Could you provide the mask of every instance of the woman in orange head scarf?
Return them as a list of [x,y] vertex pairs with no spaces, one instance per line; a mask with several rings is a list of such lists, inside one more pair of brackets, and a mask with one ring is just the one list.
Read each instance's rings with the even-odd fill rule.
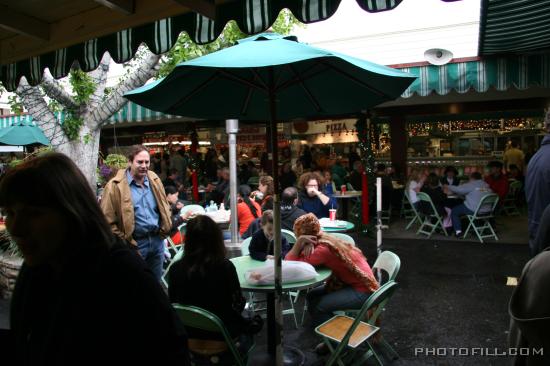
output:
[[311,213],[298,218],[294,225],[294,231],[298,239],[284,259],[303,261],[316,266],[324,266],[332,269],[332,274],[326,284],[309,292],[307,296],[308,308],[313,320],[313,325],[316,326],[331,318],[335,310],[359,309],[370,294],[378,289],[379,285],[363,253],[353,245],[321,231],[319,220]]

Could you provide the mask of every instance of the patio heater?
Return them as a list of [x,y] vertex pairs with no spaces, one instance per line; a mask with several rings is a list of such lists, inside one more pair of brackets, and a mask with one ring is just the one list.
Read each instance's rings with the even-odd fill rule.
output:
[[231,244],[232,246],[238,244],[238,234],[237,211],[237,157],[236,148],[238,128],[238,119],[228,119],[226,122],[226,132],[228,136],[229,154],[230,185],[230,222]]

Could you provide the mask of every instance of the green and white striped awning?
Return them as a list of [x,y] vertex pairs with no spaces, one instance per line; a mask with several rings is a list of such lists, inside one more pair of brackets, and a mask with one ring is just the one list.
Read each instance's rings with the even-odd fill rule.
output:
[[421,96],[427,96],[433,93],[444,95],[454,90],[459,93],[464,93],[473,90],[481,93],[493,88],[499,91],[505,91],[512,87],[523,90],[533,86],[550,88],[550,54],[543,55],[517,56],[481,59],[476,61],[452,63],[440,66],[431,65],[399,68],[403,71],[419,76],[401,96],[405,98],[411,97],[415,93]]
[[550,49],[550,0],[482,0],[478,54],[482,56],[506,53],[523,53],[541,50]]
[[[431,65],[399,68],[418,77],[400,97],[407,98],[415,94],[422,96],[427,96],[433,93],[444,95],[453,91],[464,93],[473,90],[481,93],[493,88],[499,91],[505,91],[513,87],[520,90],[524,90],[534,86],[550,88],[550,53],[541,55],[519,56],[483,59],[474,61],[453,63],[440,66]],[[166,114],[150,110],[129,101],[117,112],[109,118],[109,124],[130,123],[137,123],[146,121],[175,120],[181,120],[182,117]],[[34,124],[30,115],[0,117],[0,128],[6,127],[23,122]],[[57,117],[59,122],[63,123],[65,117],[64,113],[59,113]]]
[[17,125],[21,124],[32,125],[34,126],[35,124],[32,120],[32,116],[31,116],[27,114],[23,114],[23,115],[0,116],[0,129],[9,127],[13,125]]
[[[236,0],[217,5],[215,21],[197,13],[188,13],[164,19],[145,25],[128,29],[106,36],[89,40],[87,42],[75,45],[8,65],[0,65],[0,80],[6,89],[14,91],[21,77],[25,75],[30,85],[36,85],[41,81],[43,70],[47,67],[55,78],[65,77],[76,60],[83,71],[90,71],[98,67],[103,54],[107,51],[117,63],[127,62],[132,58],[140,44],[145,43],[154,54],[162,54],[171,49],[181,32],[187,32],[193,41],[199,44],[210,43],[216,39],[230,20],[235,20],[242,31],[248,34],[256,34],[267,30],[273,23],[282,9],[289,8],[298,20],[304,23],[311,23],[324,20],[332,16],[338,8],[341,0]],[[390,10],[398,6],[404,0],[356,0],[363,10],[370,12],[378,12]]]
[[[181,117],[154,111],[148,109],[131,102],[127,102],[120,110],[110,117],[108,122],[109,124],[122,123],[136,123],[149,121],[172,120],[177,119],[181,120]],[[4,117],[0,116],[0,129],[15,125],[22,124],[37,125],[30,114],[23,114],[21,115],[12,115]],[[66,115],[64,112],[60,112],[55,114],[60,124],[64,122]]]

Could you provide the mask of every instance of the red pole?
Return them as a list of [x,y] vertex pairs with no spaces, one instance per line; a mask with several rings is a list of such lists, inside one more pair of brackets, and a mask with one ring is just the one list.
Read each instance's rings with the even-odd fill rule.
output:
[[366,171],[363,171],[362,174],[362,223],[366,225],[367,224],[369,223],[369,202],[368,187],[368,183]]
[[197,170],[193,170],[191,174],[192,178],[192,186],[193,184],[192,190],[194,202],[199,202],[198,180]]
[[[194,202],[199,202],[198,181],[198,175],[196,169],[193,169],[191,173],[192,183],[192,191]],[[197,159],[198,137],[195,126],[193,126],[193,130],[191,134],[191,155],[193,159]]]

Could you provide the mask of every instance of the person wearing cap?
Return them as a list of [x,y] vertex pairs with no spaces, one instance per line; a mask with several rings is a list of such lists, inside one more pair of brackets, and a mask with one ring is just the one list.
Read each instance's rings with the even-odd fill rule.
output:
[[550,202],[550,108],[546,114],[544,124],[547,134],[542,141],[539,149],[530,160],[527,169],[525,179],[525,191],[528,208],[529,247],[531,256],[535,256],[538,252],[535,246],[535,238],[543,211]]
[[503,173],[503,164],[498,161],[490,161],[487,166],[489,170],[489,174],[484,179],[494,193],[496,193],[499,197],[499,202],[502,203],[506,196],[508,192],[509,185],[508,178]]
[[450,185],[457,186],[459,185],[458,172],[453,166],[447,166],[444,171],[444,175],[440,180],[441,185]]

